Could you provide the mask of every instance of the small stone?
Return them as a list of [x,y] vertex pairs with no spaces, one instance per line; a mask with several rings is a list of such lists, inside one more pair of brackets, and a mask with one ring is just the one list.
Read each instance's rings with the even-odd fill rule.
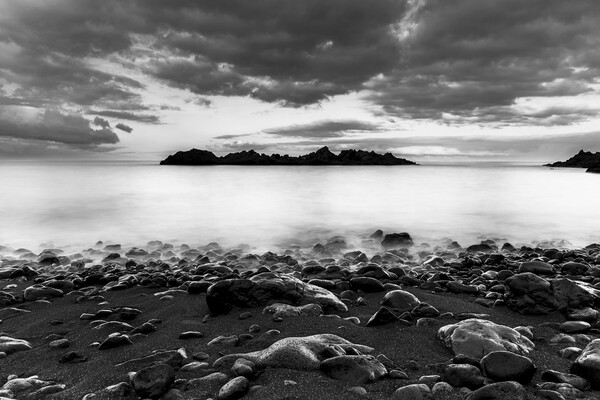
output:
[[239,341],[239,339],[237,335],[233,335],[227,336],[221,335],[211,340],[206,344],[209,346],[222,345],[226,346],[233,347],[237,345]]
[[105,350],[126,345],[132,345],[133,343],[127,335],[119,335],[117,336],[110,336],[101,343],[99,345],[98,350]]
[[484,385],[485,380],[478,368],[469,364],[449,364],[445,369],[445,381],[455,387],[461,387],[465,386],[471,388],[478,388]]
[[260,332],[260,330],[261,330],[259,325],[254,324],[249,327],[248,331],[250,334],[254,334]]
[[242,376],[237,376],[239,377],[234,378],[228,382],[219,390],[218,397],[219,400],[233,400],[241,398],[247,391],[249,387],[249,382],[247,378]]
[[580,333],[587,332],[591,327],[590,323],[583,321],[569,321],[562,323],[559,327],[560,331],[566,333]]
[[84,362],[88,360],[88,357],[86,356],[73,351],[66,353],[60,358],[59,363],[79,363]]
[[202,361],[206,360],[211,356],[207,353],[203,352],[199,352],[192,355],[193,359],[200,361]]
[[392,370],[388,373],[388,377],[391,379],[400,379],[407,380],[409,379],[408,375],[405,372],[395,369],[393,370]]
[[568,347],[559,351],[559,355],[560,354],[562,358],[570,359],[574,359],[578,357],[581,353],[582,349],[578,347]]
[[476,390],[469,394],[467,398],[469,400],[528,400],[527,391],[520,383],[512,381],[505,381],[507,382],[502,382],[490,384]]
[[132,385],[137,395],[143,398],[157,399],[164,395],[169,389],[172,384],[175,380],[175,371],[169,366],[165,364],[159,364],[142,369],[134,374],[132,381]]
[[232,374],[235,376],[244,376],[250,378],[254,373],[254,363],[245,359],[241,358],[236,360],[231,369]]
[[364,387],[360,386],[351,386],[353,387],[349,387],[347,390],[354,395],[362,397],[366,397],[368,393],[366,389]]
[[52,348],[58,349],[65,348],[70,346],[70,342],[68,339],[64,338],[63,339],[59,339],[51,341],[48,345]]
[[205,362],[194,361],[196,362],[191,362],[181,367],[179,371],[184,372],[189,372],[196,371],[208,368],[209,364]]
[[433,400],[433,396],[428,386],[424,384],[410,384],[399,388],[393,393],[392,398],[394,400]]
[[388,324],[399,321],[399,318],[386,307],[380,307],[378,311],[370,317],[365,326],[378,326]]
[[439,375],[423,375],[425,376],[421,376],[418,380],[418,383],[430,384],[434,384],[441,381],[441,376]]
[[200,332],[196,331],[187,331],[185,332],[184,332],[179,335],[179,339],[184,340],[192,339],[203,338],[204,336],[204,334]]
[[432,387],[431,392],[432,393],[434,398],[447,398],[450,394],[450,393],[454,392],[454,388],[449,383],[445,382],[438,382]]
[[248,319],[252,317],[252,314],[249,312],[243,312],[239,315],[239,319],[241,320]]

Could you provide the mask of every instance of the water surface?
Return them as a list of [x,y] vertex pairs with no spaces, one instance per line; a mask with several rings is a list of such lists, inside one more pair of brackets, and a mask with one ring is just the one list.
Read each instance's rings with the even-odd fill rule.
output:
[[336,235],[368,234],[378,228],[388,232],[409,232],[418,242],[452,238],[465,245],[477,242],[483,237],[499,237],[515,242],[530,242],[538,240],[565,239],[578,246],[600,240],[600,175],[587,174],[581,169],[552,169],[534,166],[492,165],[424,166],[161,166],[151,163],[64,163],[0,162],[0,243],[18,247],[38,248],[41,244],[90,246],[98,240],[140,245],[154,239],[202,245],[214,240],[232,245],[244,243],[269,247],[290,238],[313,239]]

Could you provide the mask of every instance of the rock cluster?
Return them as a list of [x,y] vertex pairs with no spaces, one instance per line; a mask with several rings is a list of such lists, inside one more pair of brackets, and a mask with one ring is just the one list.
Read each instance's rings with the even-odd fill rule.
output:
[[[61,249],[47,249],[37,254],[25,249],[0,248],[0,277],[5,285],[0,292],[0,321],[9,328],[0,334],[0,361],[4,375],[0,377],[0,398],[39,399],[65,391],[64,398],[73,398],[73,387],[36,367],[13,375],[18,355],[41,351],[55,352],[55,365],[76,367],[100,358],[127,355],[108,367],[124,371],[120,380],[82,396],[86,400],[110,398],[115,399],[264,398],[264,384],[273,371],[293,371],[343,383],[352,396],[369,397],[373,386],[393,399],[524,399],[531,398],[562,399],[597,398],[600,384],[600,244],[574,249],[555,242],[518,247],[489,240],[464,248],[452,240],[442,245],[415,244],[409,234],[377,232],[361,239],[359,251],[340,236],[309,247],[292,245],[280,252],[252,253],[247,245],[226,250],[216,243],[198,247],[152,242],[143,248],[101,244],[67,256]],[[72,336],[63,328],[46,335],[18,336],[19,321],[31,321],[44,308],[60,302],[82,307],[77,320],[68,323],[85,331]],[[145,303],[111,302],[123,293],[135,293],[153,304],[161,304],[167,317],[179,309],[168,305],[206,308],[204,319],[198,316],[197,326],[161,337],[168,329],[159,317],[148,318]],[[444,355],[444,362],[426,364],[403,358],[401,336],[405,330]],[[286,321],[291,325],[338,326],[337,330],[295,336],[286,331]],[[232,330],[209,334],[202,326],[226,317]],[[473,306],[478,312],[446,308],[455,299]],[[159,335],[164,346],[150,351],[141,343]],[[504,312],[525,324],[519,325],[498,320]],[[401,350],[393,354],[378,349],[384,344]],[[287,378],[281,384],[288,388],[302,385]],[[65,323],[60,320],[52,320],[49,325]],[[245,331],[233,330],[243,324]],[[82,344],[90,336],[95,341]],[[276,325],[265,328],[265,321]]]

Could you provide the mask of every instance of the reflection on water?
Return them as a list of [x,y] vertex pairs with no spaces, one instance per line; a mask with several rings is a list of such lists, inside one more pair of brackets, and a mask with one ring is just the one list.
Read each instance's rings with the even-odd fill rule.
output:
[[59,163],[45,164],[24,163],[0,164],[0,244],[31,247],[50,241],[57,245],[78,244],[86,247],[100,240],[141,245],[154,239],[201,244],[216,240],[229,244],[246,243],[269,246],[290,238],[309,239],[326,236],[370,233],[379,228],[385,231],[408,232],[419,242],[450,237],[466,244],[477,242],[480,235],[527,242],[557,238],[566,239],[579,246],[600,240],[600,206],[600,176],[586,173],[578,169],[549,169],[542,167],[491,166],[310,166],[304,167],[230,166],[179,167],[148,164]]

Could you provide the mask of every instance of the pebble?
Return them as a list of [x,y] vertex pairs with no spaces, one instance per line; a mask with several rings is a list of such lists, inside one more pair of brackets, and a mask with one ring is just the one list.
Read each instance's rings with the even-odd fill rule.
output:
[[203,338],[204,336],[205,335],[201,332],[197,331],[187,331],[185,332],[184,332],[179,335],[179,339],[183,340],[194,339]]
[[[203,248],[176,246],[162,249],[162,243],[141,252],[118,248],[119,253],[96,265],[94,259],[78,262],[70,260],[87,259],[91,252],[76,257],[46,253],[44,260],[59,260],[46,265],[36,263],[37,254],[22,259],[1,257],[0,276],[15,265],[20,272],[18,285],[6,285],[17,294],[27,284],[24,309],[10,308],[22,304],[8,292],[0,292],[0,320],[7,324],[11,318],[28,318],[44,306],[63,301],[90,312],[78,314],[82,328],[110,334],[103,342],[93,344],[101,350],[126,345],[155,331],[158,320],[137,324],[132,322],[143,312],[137,308],[116,306],[111,291],[125,289],[139,285],[160,290],[155,293],[156,299],[178,301],[180,296],[202,301],[213,283],[231,279],[242,284],[259,276],[258,282],[291,282],[294,290],[302,289],[303,303],[275,297],[269,299],[303,305],[312,286],[327,299],[310,307],[326,310],[321,322],[311,320],[311,324],[331,324],[329,329],[349,337],[360,332],[361,319],[370,316],[361,305],[374,305],[381,298],[380,307],[366,324],[372,334],[404,328],[417,334],[445,324],[438,332],[444,344],[459,353],[464,349],[476,349],[467,357],[455,356],[451,363],[423,365],[404,359],[401,366],[412,374],[414,383],[385,394],[400,399],[458,398],[460,392],[470,400],[493,399],[519,400],[523,398],[523,384],[529,384],[536,367],[528,356],[540,342],[538,362],[544,362],[548,344],[565,346],[557,353],[565,359],[574,360],[573,372],[545,370],[536,395],[555,400],[597,395],[588,387],[600,388],[595,378],[599,371],[595,364],[600,355],[595,339],[600,333],[597,324],[600,313],[594,308],[600,298],[600,246],[574,250],[548,249],[544,246],[499,251],[494,243],[481,247],[486,253],[464,253],[461,247],[431,246],[383,252],[370,258],[365,253],[346,250],[347,259],[338,258],[339,249],[325,245],[319,254],[309,256],[299,247],[293,246],[283,254],[247,255],[248,247],[230,251],[214,244]],[[164,349],[121,364],[141,366],[166,365],[188,376],[177,380],[168,378],[160,394],[161,400],[179,400],[188,395],[182,389],[197,388],[219,398],[238,398],[240,392],[261,393],[269,386],[249,385],[265,367],[260,358],[244,359],[254,353],[267,354],[267,349],[255,350],[265,342],[271,343],[288,330],[287,315],[274,315],[280,330],[270,329],[262,335],[260,325],[244,326],[233,335],[215,330],[216,324],[205,331],[217,336],[208,343],[221,355],[257,336],[249,347],[256,351],[240,354],[222,371],[191,379],[187,377],[211,372],[208,353],[198,352],[188,359],[185,350],[176,357],[163,355]],[[474,306],[499,307],[506,306],[521,313],[563,310],[569,321],[512,328],[490,322],[509,310],[489,310],[493,316],[470,312],[441,312],[401,287],[407,285],[426,288],[440,296],[452,296],[448,292],[478,294],[478,298],[469,300]],[[289,362],[296,365],[313,357],[326,366],[344,360],[361,360],[353,368],[355,373],[346,386],[349,395],[368,397],[367,387],[357,382],[382,378],[409,380],[409,376],[385,356],[374,359],[384,367],[382,376],[369,375],[371,358],[362,349],[331,344],[326,350],[316,351],[318,347],[298,347],[302,356]],[[22,378],[13,376],[4,384],[16,388],[30,385],[26,396],[43,397],[66,389],[61,382],[40,382],[38,377]],[[32,349],[32,343],[0,333],[0,358],[16,357],[10,353]],[[53,348],[69,347],[70,342],[62,333],[31,340],[37,348],[46,343]],[[128,383],[121,382],[84,397],[100,398],[108,392],[125,397],[134,389]],[[73,351],[61,355],[59,363],[85,362],[89,356]],[[73,322],[66,318],[49,322],[67,332]],[[204,338],[200,331],[187,331],[180,334],[179,339]],[[288,349],[274,347],[275,361],[285,360]],[[303,381],[286,379],[283,384],[298,391]],[[347,304],[354,315],[344,314],[345,325],[333,311],[343,311]],[[234,313],[241,320],[252,318],[254,310]],[[95,259],[102,260],[111,253],[99,246]],[[455,382],[452,373],[467,371],[460,382]],[[195,350],[205,347],[204,341],[188,343]],[[377,328],[374,322],[393,323],[395,327]],[[471,323],[471,338],[460,338]],[[299,314],[301,307],[288,307],[288,313]],[[519,284],[528,285],[526,293],[518,294]],[[545,335],[550,328],[561,332],[551,337]],[[534,296],[534,284],[540,284],[539,297]],[[107,353],[91,353],[94,358],[105,357]],[[473,335],[481,326],[485,334]],[[202,323],[213,321],[206,314]],[[143,369],[130,375],[133,380]],[[228,389],[228,385],[245,389]],[[310,280],[317,286],[305,284]],[[383,234],[375,242],[378,246]]]
[[242,376],[237,377],[232,379],[223,386],[219,391],[218,396],[217,395],[218,400],[235,400],[241,398],[248,391],[249,387],[249,381],[246,377]]
[[52,348],[59,349],[65,348],[70,346],[70,342],[68,339],[64,338],[63,339],[59,339],[51,341],[48,345]]
[[399,388],[394,392],[392,396],[392,400],[433,400],[432,396],[431,391],[426,384],[410,384]]

